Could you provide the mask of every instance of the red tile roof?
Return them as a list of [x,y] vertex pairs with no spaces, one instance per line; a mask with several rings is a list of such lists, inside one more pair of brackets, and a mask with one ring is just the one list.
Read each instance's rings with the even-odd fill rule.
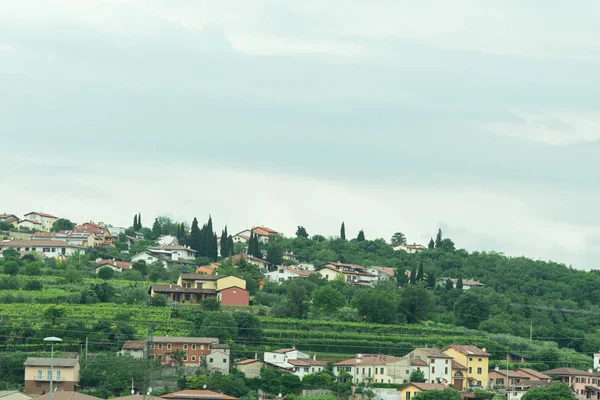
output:
[[452,369],[455,370],[460,370],[464,371],[468,370],[468,368],[457,362],[453,360],[452,361]]
[[491,355],[482,349],[476,346],[470,345],[462,345],[452,344],[446,347],[442,350],[444,351],[450,348],[452,348],[464,355],[469,356],[475,356],[490,357]]
[[412,366],[428,366],[428,363],[425,361],[418,358],[416,358],[412,360],[411,363]]
[[161,396],[162,398],[167,399],[193,399],[216,400],[238,400],[237,398],[223,394],[207,390],[183,390],[176,392],[172,393]]
[[50,214],[39,212],[30,212],[26,214],[25,215],[25,216],[33,214],[43,217],[52,218],[57,219],[57,217]]
[[244,360],[236,362],[235,361],[235,365],[245,365],[257,362],[261,362],[260,360],[256,359],[246,359],[248,360]]
[[143,350],[145,347],[145,343],[144,341],[126,340],[122,347],[123,350]]
[[433,383],[420,383],[412,382],[408,384],[404,387],[411,386],[411,385],[423,391],[436,390],[443,390],[447,387],[443,384]]
[[132,265],[131,263],[123,261],[109,260],[101,260],[98,264],[98,265],[97,269],[109,265],[120,269],[129,270],[131,269]]
[[571,376],[592,376],[593,374],[580,370],[573,368],[556,368],[551,370],[546,371],[542,372],[546,375]]

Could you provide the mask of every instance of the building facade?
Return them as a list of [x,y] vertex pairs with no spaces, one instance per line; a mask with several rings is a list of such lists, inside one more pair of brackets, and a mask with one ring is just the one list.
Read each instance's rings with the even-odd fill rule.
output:
[[77,359],[63,358],[54,358],[52,361],[52,375],[50,370],[51,358],[40,358],[30,357],[24,362],[25,372],[24,382],[25,380],[24,392],[28,394],[36,394],[49,393],[51,380],[55,390],[75,391],[79,387],[80,371],[80,366]]

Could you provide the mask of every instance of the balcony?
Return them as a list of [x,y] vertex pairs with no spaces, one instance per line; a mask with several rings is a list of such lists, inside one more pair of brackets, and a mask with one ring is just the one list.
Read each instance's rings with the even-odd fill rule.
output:
[[[37,382],[49,382],[50,380],[51,379],[47,376],[37,376],[33,379]],[[59,376],[55,376],[54,379],[51,380],[54,382],[61,382],[63,381],[63,377]]]

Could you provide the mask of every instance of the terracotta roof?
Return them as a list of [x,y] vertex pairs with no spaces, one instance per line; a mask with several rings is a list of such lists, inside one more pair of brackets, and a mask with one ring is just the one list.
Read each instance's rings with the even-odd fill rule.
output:
[[66,241],[52,240],[39,240],[22,240],[0,241],[0,247],[36,247],[34,248],[43,247],[64,247],[83,248],[80,246],[68,243]]
[[494,372],[499,374],[503,376],[507,376],[509,378],[514,378],[529,379],[531,378],[527,375],[517,370],[510,370],[508,371],[500,369],[496,370],[494,369],[490,369],[489,372]]
[[356,358],[344,360],[332,365],[337,366],[343,366],[366,365],[370,365],[379,364],[377,365],[393,363],[405,359],[405,357],[398,357],[382,355],[374,354],[366,354],[359,360]]
[[183,246],[179,245],[174,245],[173,244],[169,245],[156,246],[149,248],[152,250],[184,250],[192,252],[197,253],[197,251],[188,247]]
[[584,371],[573,368],[568,368],[564,367],[562,368],[557,368],[542,372],[544,373],[542,374],[549,375],[555,375],[562,376],[566,375],[571,376],[591,376],[594,374]]
[[411,386],[411,385],[423,391],[436,390],[443,390],[447,387],[443,384],[433,383],[420,383],[412,382],[408,384],[404,387]]
[[210,345],[211,350],[212,349],[228,349],[230,348],[229,344],[222,344],[214,343]]
[[246,365],[257,362],[261,362],[260,360],[256,359],[246,359],[248,360],[244,360],[233,363],[236,365]]
[[422,359],[416,358],[412,360],[411,363],[412,366],[428,366],[428,363]]
[[214,275],[194,274],[181,274],[180,276],[182,280],[194,280],[211,281],[215,281],[222,278],[227,277],[227,275]]
[[296,351],[298,349],[294,348],[285,348],[283,349],[279,349],[272,351],[273,353],[284,354],[292,351]]
[[38,212],[30,212],[26,214],[23,215],[25,216],[33,214],[43,217],[52,218],[57,219],[57,217],[50,214]]
[[236,255],[235,255],[228,258],[229,261],[233,264],[237,263],[241,258],[252,261],[259,262],[265,264],[271,264],[267,261],[244,253]]
[[9,214],[3,213],[1,214],[0,215],[0,219],[5,219],[11,217],[17,218],[16,215],[12,214]]
[[391,277],[394,276],[395,272],[395,270],[394,269],[390,267],[376,266],[374,266],[370,267]]
[[453,344],[445,347],[443,350],[444,351],[450,348],[452,348],[464,355],[469,356],[475,356],[490,357],[491,355],[482,349],[476,346],[470,345],[461,345]]
[[19,224],[25,222],[29,222],[37,225],[41,225],[41,223],[37,221],[26,219],[19,221]]
[[144,349],[145,347],[145,343],[144,341],[126,340],[122,347],[122,350],[135,350]]
[[135,395],[130,395],[121,397],[111,398],[111,400],[163,400],[159,397],[155,396],[148,396],[144,395],[139,394]]
[[457,370],[462,371],[460,370],[464,371],[468,370],[468,368],[457,362],[453,360],[452,361],[452,370]]
[[160,284],[155,284],[151,285],[152,292],[161,293],[188,293],[192,294],[194,293],[203,294],[201,293],[208,294],[215,294],[218,292],[214,289],[190,288],[184,288],[178,285]]
[[118,268],[123,269],[127,269],[127,270],[131,269],[132,265],[131,263],[122,261],[112,260],[102,260],[98,263],[98,267],[96,269],[102,268],[103,266],[107,266],[109,265]]
[[169,343],[206,344],[214,344],[219,343],[219,338],[195,337],[179,337],[159,336],[155,336],[151,339],[155,343]]
[[418,348],[413,351],[413,352],[418,351],[424,353],[427,357],[432,358],[437,358],[452,359],[452,357],[444,353],[437,349],[433,348]]
[[517,368],[517,371],[533,376],[540,380],[546,380],[551,379],[549,376],[545,374],[535,370],[528,368]]
[[[46,358],[28,357],[24,363],[23,366],[44,367],[49,367],[51,362],[51,358]],[[78,360],[75,358],[53,358],[53,367],[74,367],[78,364]]]
[[161,396],[162,398],[167,399],[198,399],[213,400],[237,400],[237,398],[223,394],[207,390],[183,390],[176,392],[172,393]]
[[297,359],[295,360],[287,360],[288,363],[295,366],[325,366],[326,362],[325,361],[321,361],[309,359]]
[[[57,390],[53,392],[52,397],[53,400],[101,400],[100,398],[92,396],[77,392],[69,391]],[[45,394],[34,398],[37,400],[50,400],[50,393]]]
[[259,227],[255,227],[252,231],[256,234],[266,236],[274,235],[278,234],[278,232],[272,229],[265,227],[261,227],[263,226]]
[[283,267],[279,267],[279,269],[283,269],[288,271],[288,272],[296,274],[303,277],[307,277],[310,275],[315,273],[315,271],[311,271],[298,268],[295,268],[291,266],[281,266]]

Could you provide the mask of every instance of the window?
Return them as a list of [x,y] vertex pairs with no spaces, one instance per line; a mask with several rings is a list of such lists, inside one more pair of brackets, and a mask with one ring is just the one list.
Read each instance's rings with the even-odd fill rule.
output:
[[482,358],[478,358],[478,362],[481,362],[482,360]]
[[406,400],[410,400],[411,399],[410,392],[406,392],[406,398],[405,396]]
[[38,370],[38,375],[37,379],[39,380],[43,379],[42,378],[43,373],[42,370]]
[[468,371],[471,375],[472,371],[472,367],[469,367],[468,370]]
[[504,379],[502,378],[497,378],[496,382],[498,386],[499,385],[504,385]]
[[192,344],[192,350],[196,350],[196,344]]
[[188,361],[188,359],[187,355],[184,355],[183,357],[183,361]]
[[42,252],[43,251],[45,253],[46,253],[50,252],[50,248],[43,248]]
[[54,248],[51,248],[51,252],[56,252],[56,248],[52,247]]
[[192,361],[196,361],[196,356],[192,356],[191,359]]
[[477,370],[477,374],[482,374],[482,367],[478,367]]
[[61,372],[59,369],[56,373],[56,380],[59,381],[61,380]]
[[151,357],[150,358],[153,360],[155,359],[155,355],[153,354],[149,356]]
[[448,367],[445,367],[445,372],[443,373],[448,374]]
[[47,373],[47,380],[52,380],[52,374],[50,370],[48,370]]
[[482,382],[481,381],[477,381],[477,386],[481,387],[482,386]]
[[385,372],[384,368],[381,368],[380,371],[381,374],[385,374]]
[[212,363],[213,362],[213,358],[210,358],[209,361],[210,362]]
[[431,373],[434,374],[435,374],[435,367],[432,367],[431,369]]
[[227,363],[227,359],[223,359],[223,363]]
[[448,360],[446,358],[445,362],[446,366],[448,364]]
[[162,361],[163,357],[160,353],[158,356],[158,360],[161,361]]
[[158,347],[159,350],[163,348],[163,344],[161,342],[160,344],[159,342]]
[[167,344],[167,348],[169,351],[172,347],[172,346],[169,342],[169,344]]
[[469,358],[469,361],[472,362],[473,360],[473,358]]
[[183,345],[183,350],[188,350],[188,345],[186,344]]

